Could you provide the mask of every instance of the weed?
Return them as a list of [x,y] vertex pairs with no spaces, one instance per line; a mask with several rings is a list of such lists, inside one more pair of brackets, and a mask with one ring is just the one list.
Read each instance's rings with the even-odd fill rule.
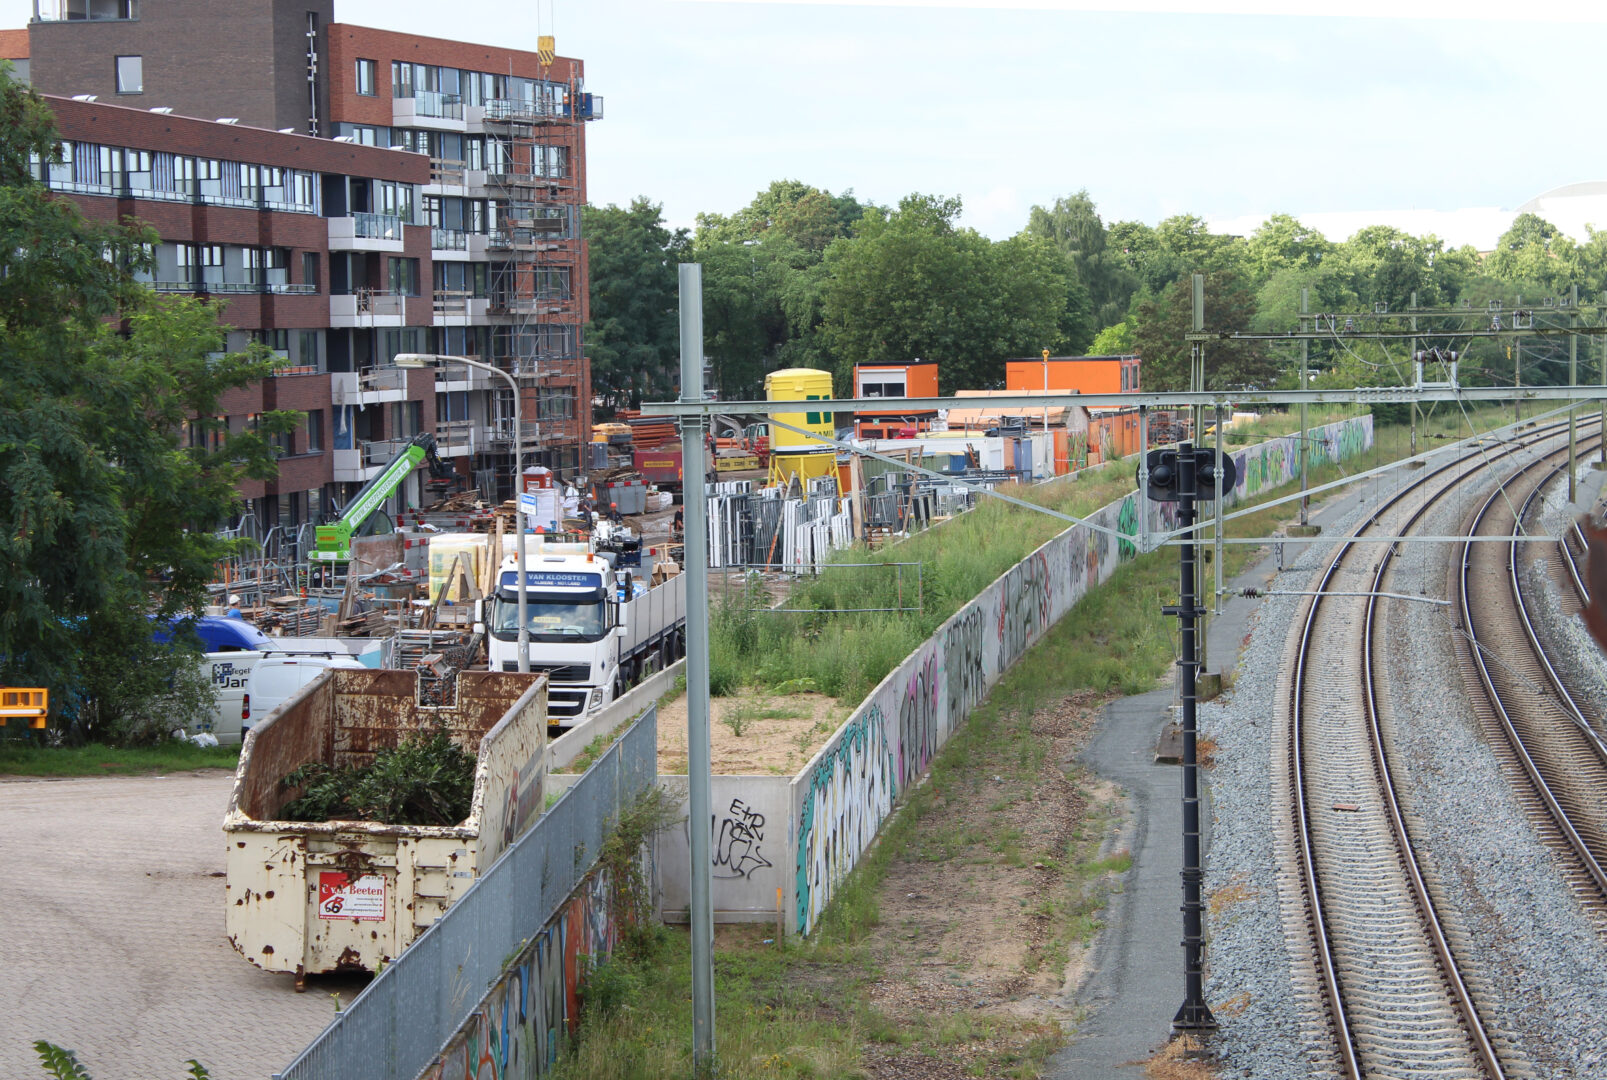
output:
[[583,774],[613,743],[617,728],[599,734],[592,739],[574,760],[562,768],[553,771],[566,774]]
[[467,817],[472,803],[476,759],[453,742],[443,726],[429,732],[420,731],[407,736],[396,747],[380,749],[367,766],[331,765],[316,761],[298,767],[280,781],[281,789],[303,791],[280,810],[282,820],[305,821],[356,819],[406,825],[454,825]]
[[[39,1057],[42,1070],[56,1080],[91,1080],[91,1075],[86,1067],[79,1062],[74,1051],[61,1048],[45,1040],[36,1040],[33,1045]],[[194,1080],[210,1080],[210,1072],[195,1059],[191,1059],[184,1063],[186,1067],[184,1075]]]

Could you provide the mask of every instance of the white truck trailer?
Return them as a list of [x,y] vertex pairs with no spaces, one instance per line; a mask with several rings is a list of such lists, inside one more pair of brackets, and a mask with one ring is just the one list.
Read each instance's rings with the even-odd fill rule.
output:
[[[526,599],[531,671],[547,674],[549,722],[567,728],[617,698],[642,677],[669,665],[685,653],[686,577],[678,572],[645,590],[629,571],[616,571],[605,556],[598,554],[547,554],[527,557]],[[502,561],[494,594],[482,602],[481,621],[485,624],[489,669],[499,672],[518,671],[518,566],[516,556]]]

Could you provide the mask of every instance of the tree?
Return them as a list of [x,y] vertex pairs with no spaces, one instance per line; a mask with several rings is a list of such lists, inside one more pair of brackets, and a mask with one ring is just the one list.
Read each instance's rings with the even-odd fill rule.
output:
[[917,359],[939,362],[942,390],[1002,386],[1005,359],[1087,344],[1089,333],[1086,294],[1079,291],[1069,261],[1046,240],[1023,235],[995,244],[973,231],[954,226],[962,206],[959,199],[910,195],[886,219],[869,213],[861,219],[857,235],[827,248],[821,306],[823,336],[836,364],[839,393],[846,389],[854,364],[905,363]]
[[1110,251],[1105,227],[1088,192],[1084,189],[1071,196],[1058,198],[1049,209],[1034,205],[1030,212],[1027,229],[1029,235],[1049,240],[1070,259],[1077,278],[1086,287],[1092,307],[1092,315],[1095,326],[1105,327],[1124,320],[1132,296],[1139,286],[1139,277],[1128,265],[1123,253]]
[[647,399],[671,397],[679,382],[678,264],[689,246],[685,230],[670,231],[663,222],[661,206],[639,196],[626,208],[585,206],[582,219],[589,252],[591,321],[585,333],[592,364],[594,391],[615,408]]
[[750,204],[729,217],[718,214],[698,214],[696,238],[699,244],[736,243],[765,238],[769,234],[784,236],[800,247],[819,254],[835,239],[848,236],[864,209],[850,190],[838,196],[795,180],[777,180],[756,195]]
[[1484,271],[1498,280],[1514,284],[1530,284],[1550,295],[1567,292],[1569,286],[1580,279],[1580,253],[1577,246],[1553,224],[1532,213],[1518,215],[1484,261]]
[[[1193,326],[1192,278],[1182,278],[1167,286],[1157,299],[1140,304],[1135,340],[1143,361],[1143,381],[1147,390],[1189,389],[1190,377],[1190,345],[1185,336]],[[1248,386],[1270,386],[1278,375],[1278,364],[1258,341],[1214,341],[1206,344],[1206,389]],[[1226,270],[1205,274],[1205,329],[1212,332],[1249,331],[1256,315],[1255,295],[1244,278]]]
[[1254,281],[1263,283],[1282,270],[1314,270],[1332,250],[1333,246],[1319,231],[1306,227],[1290,214],[1273,214],[1246,241],[1246,257],[1249,271]]
[[[276,362],[265,349],[220,358],[225,338],[214,307],[192,300],[162,301],[134,281],[127,270],[146,261],[153,235],[135,226],[106,227],[86,222],[71,203],[54,198],[29,172],[29,155],[51,160],[59,155],[49,112],[37,95],[0,74],[0,616],[0,681],[50,687],[59,712],[69,715],[107,705],[132,664],[154,664],[160,685],[169,686],[190,661],[170,648],[146,656],[151,616],[162,619],[198,611],[214,564],[229,548],[212,530],[236,508],[235,484],[243,477],[272,475],[271,436],[295,426],[300,413],[268,413],[255,431],[228,433],[215,418],[222,393],[264,377]],[[186,446],[186,423],[204,445]],[[99,663],[85,660],[90,646],[104,650]],[[112,645],[131,642],[132,654]]]

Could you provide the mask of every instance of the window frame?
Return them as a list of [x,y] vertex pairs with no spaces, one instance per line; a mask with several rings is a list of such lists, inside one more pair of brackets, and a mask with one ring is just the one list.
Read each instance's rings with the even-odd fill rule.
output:
[[[138,95],[144,93],[143,66],[143,54],[118,54],[114,60],[114,79],[117,95]],[[132,73],[135,77],[136,87],[131,89],[125,87],[125,61],[133,61]]]
[[[360,96],[378,97],[377,83],[377,60],[368,58],[356,58],[354,75],[355,93]],[[365,87],[365,71],[366,73],[366,90]]]

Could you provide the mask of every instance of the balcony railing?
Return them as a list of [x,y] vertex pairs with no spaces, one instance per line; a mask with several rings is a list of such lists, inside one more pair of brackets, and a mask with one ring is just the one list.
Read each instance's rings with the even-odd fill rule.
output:
[[431,234],[431,246],[433,250],[452,251],[467,251],[469,246],[467,231],[437,227],[433,227]]
[[434,291],[434,312],[438,315],[468,315],[470,299],[475,299],[475,293],[471,290],[438,289]]
[[432,183],[451,184],[464,184],[467,164],[464,160],[436,158],[431,157],[431,179]]
[[45,22],[72,21],[127,21],[139,18],[139,0],[43,0],[36,8],[38,21]]
[[362,447],[364,467],[370,467],[387,465],[410,444],[411,440],[392,439],[365,442]]
[[190,293],[205,292],[211,294],[229,294],[316,295],[320,289],[314,283],[201,281],[179,280],[154,280],[145,282],[154,291],[164,293]]
[[489,121],[517,121],[528,122],[543,119],[556,119],[560,114],[560,108],[546,101],[529,101],[513,99],[491,99],[484,102],[484,120]]
[[401,217],[397,215],[365,212],[358,212],[351,215],[354,221],[355,235],[360,238],[402,241],[403,237],[403,222]]
[[461,97],[433,91],[415,91],[413,96],[415,114],[422,116],[459,120],[463,119],[463,105]]

